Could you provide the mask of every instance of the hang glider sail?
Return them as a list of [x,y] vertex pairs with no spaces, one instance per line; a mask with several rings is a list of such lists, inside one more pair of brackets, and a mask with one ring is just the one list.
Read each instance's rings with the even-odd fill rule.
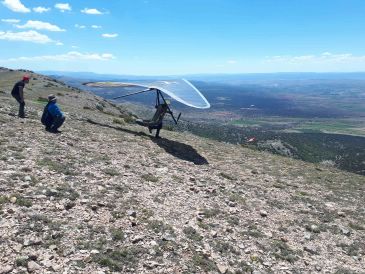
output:
[[170,81],[158,81],[153,83],[148,87],[160,90],[175,100],[184,104],[191,107],[205,109],[210,107],[210,105],[206,98],[204,97],[198,89],[185,79],[180,80]]
[[[200,91],[188,81],[184,79],[180,79],[178,80],[174,80],[158,81],[148,84],[143,84],[115,82],[97,82],[85,83],[86,86],[95,87],[106,87],[110,88],[119,87],[141,87],[146,89],[142,91],[134,93],[132,94],[136,94],[154,90],[158,90],[164,93],[173,99],[188,106],[195,108],[204,109],[210,108],[210,104]],[[125,97],[126,96],[121,96],[117,98]]]

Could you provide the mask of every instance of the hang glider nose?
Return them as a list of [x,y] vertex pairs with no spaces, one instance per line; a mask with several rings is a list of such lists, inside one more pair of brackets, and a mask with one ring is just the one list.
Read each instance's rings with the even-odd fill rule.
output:
[[114,82],[97,82],[85,83],[84,85],[92,87],[110,87],[108,88],[117,87],[127,87],[134,86],[152,89],[156,89],[166,94],[175,100],[181,103],[194,108],[205,109],[210,108],[210,104],[201,92],[193,85],[188,81],[184,79],[178,79],[180,80],[175,80],[157,81],[149,84],[145,84]]

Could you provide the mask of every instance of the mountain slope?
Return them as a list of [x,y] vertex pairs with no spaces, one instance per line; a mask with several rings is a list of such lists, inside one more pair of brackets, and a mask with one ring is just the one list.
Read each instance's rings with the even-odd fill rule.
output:
[[[143,128],[125,122],[133,119],[128,112],[93,95],[66,86],[47,77],[34,74],[26,94],[29,119],[22,120],[9,114],[16,112],[16,104],[9,94],[10,87],[23,73],[3,69],[0,73],[0,154],[0,273],[20,273],[24,271],[39,273],[108,273],[112,270],[116,273],[271,273],[319,272],[328,273],[363,273],[365,245],[364,177],[291,159],[253,151],[241,147],[200,138],[190,134],[162,131],[162,139],[156,140]],[[60,106],[68,115],[62,134],[55,135],[45,132],[39,121],[47,93],[58,93]]]

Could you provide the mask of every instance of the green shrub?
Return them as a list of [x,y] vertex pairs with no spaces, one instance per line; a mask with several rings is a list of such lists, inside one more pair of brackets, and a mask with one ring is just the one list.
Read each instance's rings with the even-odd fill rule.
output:
[[193,228],[191,227],[187,227],[183,229],[184,234],[190,239],[194,241],[200,241],[204,238]]
[[16,196],[17,200],[16,198],[16,204],[23,207],[28,207],[28,208],[32,206],[32,201],[28,199],[18,196]]
[[93,260],[102,266],[107,267],[112,271],[122,271],[125,266],[132,267],[138,263],[139,259],[142,255],[146,253],[145,249],[141,247],[130,247],[114,251],[109,251],[104,254],[98,254],[94,256]]
[[112,176],[117,176],[121,174],[116,170],[111,168],[108,168],[103,170],[105,174]]
[[146,181],[153,182],[158,182],[159,179],[156,177],[152,175],[148,174],[145,174],[140,177]]
[[125,122],[123,118],[119,119],[118,118],[114,118],[113,121],[113,123],[121,125],[125,125]]
[[115,241],[124,241],[125,237],[124,239],[124,232],[122,230],[118,229],[112,229],[111,232],[112,239]]
[[48,98],[40,97],[38,97],[37,101],[40,102],[45,103],[43,102],[48,103]]
[[131,124],[135,122],[135,119],[131,116],[127,116],[123,117],[123,118],[126,123],[127,123]]

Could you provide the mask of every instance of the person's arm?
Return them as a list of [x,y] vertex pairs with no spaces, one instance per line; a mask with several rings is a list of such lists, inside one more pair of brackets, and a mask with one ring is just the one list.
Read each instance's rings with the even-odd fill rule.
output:
[[24,90],[23,92],[24,88],[23,86],[19,86],[19,94],[21,103],[25,102],[24,101]]

